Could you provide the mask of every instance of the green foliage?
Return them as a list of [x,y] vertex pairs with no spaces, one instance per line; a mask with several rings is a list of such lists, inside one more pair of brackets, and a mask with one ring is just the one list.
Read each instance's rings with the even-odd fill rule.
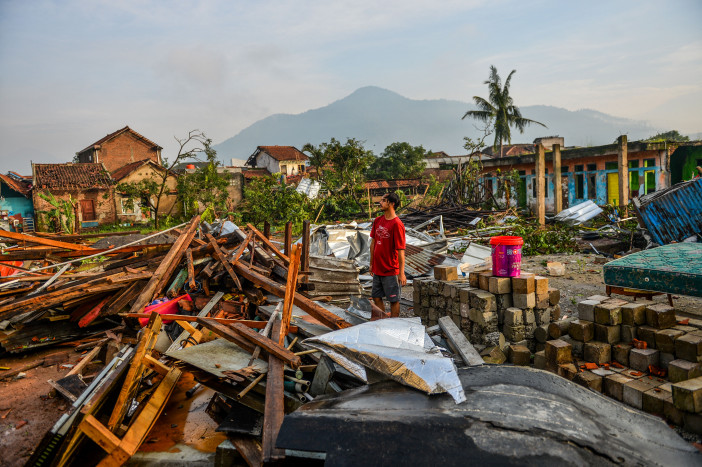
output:
[[50,192],[46,193],[39,193],[39,197],[45,200],[54,208],[45,213],[49,219],[49,223],[53,223],[53,230],[56,231],[60,230],[67,234],[72,234],[75,230],[75,209],[77,205],[77,200],[73,199],[71,195],[69,195],[68,200],[58,199]]
[[150,178],[137,182],[127,183],[120,183],[116,185],[115,190],[120,193],[122,197],[125,201],[124,206],[131,211],[135,208],[135,200],[139,201],[139,205],[142,212],[146,217],[151,218],[151,212],[155,213],[157,205],[154,203],[154,199],[159,193],[161,180]]
[[216,157],[216,151],[210,147],[211,140],[205,142],[205,152],[207,164],[199,168],[192,174],[187,174],[179,177],[176,190],[179,201],[185,204],[187,211],[205,210],[202,215],[204,220],[205,212],[214,219],[222,217],[227,211],[228,187],[232,177],[230,173],[218,173],[218,167],[220,163]]
[[502,147],[503,141],[511,143],[511,126],[515,126],[522,134],[527,125],[536,124],[546,127],[543,123],[522,117],[520,110],[515,104],[510,94],[510,85],[512,77],[517,70],[512,70],[503,86],[496,67],[490,66],[490,78],[483,83],[488,85],[489,98],[485,99],[475,95],[473,99],[478,109],[466,112],[462,118],[470,117],[492,126],[495,134],[493,148]]
[[522,237],[524,241],[522,249],[522,253],[527,256],[534,256],[544,254],[567,253],[573,253],[579,251],[575,239],[576,231],[571,227],[560,225],[559,224],[546,226],[542,228],[535,222],[527,222],[523,220],[519,220],[517,224],[513,224],[510,229],[510,233],[505,235],[512,235]]
[[283,224],[290,221],[296,226],[301,225],[304,220],[310,219],[317,204],[311,202],[305,195],[297,192],[294,187],[279,183],[279,174],[265,177],[256,177],[248,183],[244,189],[244,201],[239,209],[242,223],[250,222],[256,226],[260,226],[267,220],[272,224]]
[[517,193],[517,187],[519,186],[520,180],[519,172],[517,169],[513,169],[507,172],[503,172],[499,169],[496,170],[497,178],[497,197],[500,198],[505,197],[505,209],[510,208],[510,201]]
[[421,176],[426,166],[425,159],[430,153],[421,146],[412,146],[408,143],[404,142],[401,143],[397,142],[387,146],[382,154],[373,161],[366,173],[367,179],[385,179],[383,180],[398,179],[417,178]]
[[667,141],[680,142],[689,142],[690,140],[688,136],[681,135],[677,130],[670,130],[672,131],[662,132],[657,134],[644,140],[646,142],[663,142]]

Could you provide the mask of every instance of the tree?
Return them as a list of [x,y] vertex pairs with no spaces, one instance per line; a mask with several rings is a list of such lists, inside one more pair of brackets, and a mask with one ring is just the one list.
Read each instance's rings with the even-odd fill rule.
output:
[[245,222],[250,222],[257,227],[267,220],[282,223],[292,221],[295,226],[299,226],[312,215],[313,203],[303,194],[296,191],[295,187],[280,182],[279,174],[254,178],[244,187],[244,201],[239,210]]
[[499,144],[501,157],[504,140],[511,144],[511,127],[515,126],[523,134],[525,127],[531,124],[536,124],[546,127],[543,123],[522,117],[520,110],[514,103],[509,91],[512,77],[516,70],[511,71],[503,86],[496,67],[491,65],[490,70],[490,78],[483,83],[488,85],[489,95],[487,100],[478,96],[472,97],[479,110],[467,111],[462,118],[471,117],[485,123],[491,123],[494,128],[495,137],[492,149],[496,150]]
[[661,142],[665,141],[682,142],[689,142],[690,140],[688,136],[681,135],[677,130],[670,130],[672,131],[662,132],[657,134],[644,140],[646,142]]
[[[133,210],[133,201],[137,198],[141,200],[145,199],[148,200],[149,207],[154,213],[154,225],[157,230],[160,224],[160,219],[162,215],[160,208],[164,193],[167,188],[167,183],[168,177],[173,175],[172,171],[175,166],[186,159],[195,158],[197,154],[210,150],[211,139],[207,138],[205,134],[199,130],[191,130],[185,138],[181,139],[174,137],[178,144],[179,148],[177,155],[171,163],[165,158],[162,159],[161,164],[165,170],[154,178],[141,181],[137,183],[133,183],[119,184],[116,189],[121,192],[122,196],[127,199],[128,204]],[[174,203],[166,214],[170,216]],[[151,197],[155,197],[155,202],[151,202]]]
[[215,218],[219,218],[226,212],[228,195],[227,188],[233,175],[226,173],[221,173],[217,170],[220,164],[216,157],[216,151],[210,147],[210,140],[206,140],[204,150],[206,157],[206,164],[199,168],[192,174],[181,176],[178,181],[177,187],[178,199],[191,209],[209,213]]
[[397,142],[391,144],[385,148],[384,152],[372,162],[366,174],[369,179],[391,179],[416,178],[421,176],[426,166],[425,158],[430,155],[430,151],[425,150],[422,146],[412,146],[406,142]]
[[311,155],[311,164],[315,166],[318,172],[320,180],[330,192],[340,198],[347,198],[353,201],[364,212],[364,207],[360,201],[363,195],[363,186],[366,179],[364,174],[375,158],[372,151],[364,149],[361,142],[352,138],[348,138],[346,144],[342,144],[333,137],[329,143],[323,143],[316,147],[308,142],[302,149]]

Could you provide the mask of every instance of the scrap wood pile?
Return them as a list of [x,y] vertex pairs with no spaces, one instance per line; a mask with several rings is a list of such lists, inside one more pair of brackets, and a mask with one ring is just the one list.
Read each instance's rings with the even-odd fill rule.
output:
[[[306,296],[309,259],[309,227],[301,245],[291,245],[291,232],[288,224],[283,252],[253,226],[217,238],[201,229],[198,215],[191,222],[171,230],[178,235],[172,244],[140,246],[134,244],[100,251],[79,243],[0,231],[0,236],[18,243],[7,250],[13,261],[23,260],[23,266],[1,259],[18,270],[15,275],[0,278],[0,319],[4,327],[0,340],[6,351],[19,352],[38,346],[61,343],[92,350],[62,379],[50,382],[54,389],[73,404],[68,414],[63,416],[49,432],[30,460],[31,465],[66,465],[88,457],[103,465],[122,465],[139,449],[164,407],[183,371],[191,371],[200,383],[217,391],[207,412],[223,425],[231,440],[251,465],[284,457],[284,451],[274,447],[283,416],[317,395],[362,385],[358,379],[343,372],[317,350],[303,350],[298,339],[348,327],[352,324]],[[82,376],[83,369],[99,355],[105,364],[98,374]],[[85,270],[77,264],[98,253],[104,260]],[[293,307],[305,318],[291,325]],[[39,261],[41,267],[30,271],[31,261]]]
[[487,217],[501,214],[503,211],[472,210],[467,206],[454,203],[444,202],[440,204],[420,209],[412,208],[408,208],[406,213],[400,216],[403,223],[409,226],[413,226],[420,225],[438,216],[443,216],[443,222],[446,229],[452,231],[459,229],[475,229],[478,221]]

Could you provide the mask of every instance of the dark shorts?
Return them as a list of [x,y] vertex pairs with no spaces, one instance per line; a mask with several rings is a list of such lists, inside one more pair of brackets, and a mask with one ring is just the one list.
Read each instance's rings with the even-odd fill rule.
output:
[[374,275],[373,280],[371,296],[373,298],[380,298],[387,297],[387,299],[390,303],[394,303],[400,301],[400,289],[398,276],[384,276]]

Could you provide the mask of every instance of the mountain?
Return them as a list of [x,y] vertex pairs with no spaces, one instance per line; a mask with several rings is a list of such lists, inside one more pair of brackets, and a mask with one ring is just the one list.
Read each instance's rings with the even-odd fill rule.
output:
[[[328,141],[333,137],[343,142],[349,137],[364,141],[364,147],[378,155],[392,142],[406,142],[435,151],[444,151],[452,155],[464,154],[463,139],[466,135],[473,138],[480,136],[474,126],[479,123],[471,119],[461,120],[466,111],[475,108],[472,104],[449,100],[412,100],[386,89],[370,86],[361,88],[344,98],[326,106],[295,115],[275,114],[258,121],[232,137],[214,146],[220,158],[228,163],[231,158],[246,159],[260,145],[292,145],[299,149],[308,142],[316,145]],[[535,125],[528,127],[522,135],[514,128],[512,143],[529,143],[538,137],[556,135],[564,137],[566,146],[593,146],[612,143],[621,134],[628,134],[630,141],[649,137],[657,132],[648,123],[615,117],[593,110],[571,111],[557,107],[536,105],[520,107],[525,117],[547,124],[548,129]],[[491,145],[493,140],[488,137],[486,143]]]

